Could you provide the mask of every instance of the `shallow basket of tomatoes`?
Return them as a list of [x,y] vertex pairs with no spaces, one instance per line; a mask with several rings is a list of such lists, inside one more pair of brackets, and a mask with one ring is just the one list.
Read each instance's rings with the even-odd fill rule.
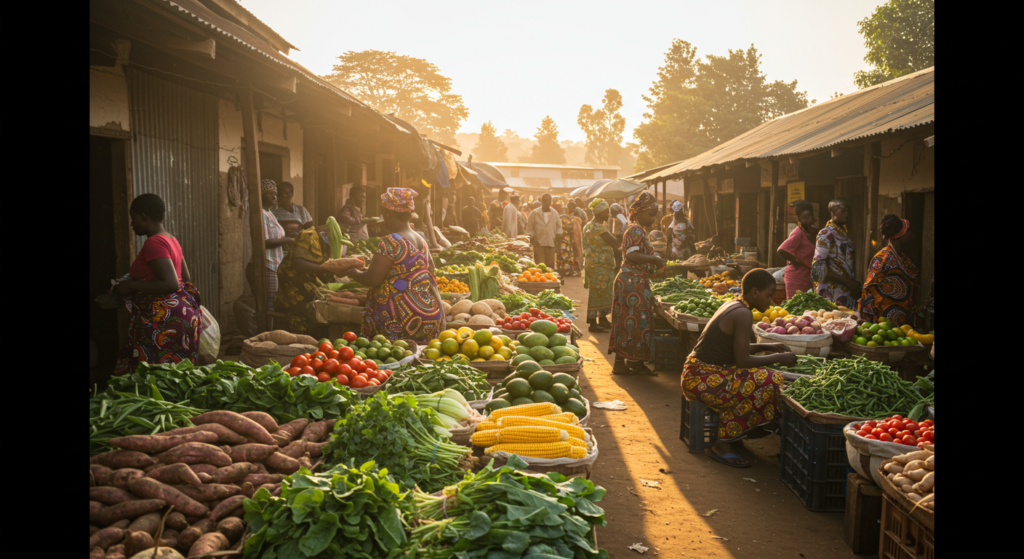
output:
[[843,430],[846,441],[847,456],[852,468],[862,476],[873,480],[880,487],[882,483],[878,468],[881,463],[896,456],[921,449],[926,445],[934,445],[934,419],[927,419],[917,422],[896,415],[882,420],[855,421],[846,425]]
[[[404,362],[410,362],[417,358],[417,353],[396,363],[380,366],[372,361],[360,359],[351,347],[344,346],[335,350],[329,342],[320,345],[315,352],[295,356],[285,369],[292,377],[304,374],[315,377],[321,382],[335,381],[364,396],[369,396],[379,391],[392,375],[392,369],[398,367]],[[412,340],[407,340],[412,348],[417,346]]]
[[503,334],[507,335],[514,338],[519,334],[525,332],[530,331],[530,324],[538,320],[547,320],[553,322],[558,326],[557,333],[563,334],[568,338],[571,336],[573,323],[571,319],[560,317],[553,317],[535,308],[530,308],[529,310],[515,315],[509,315],[496,321],[495,326],[501,330]]

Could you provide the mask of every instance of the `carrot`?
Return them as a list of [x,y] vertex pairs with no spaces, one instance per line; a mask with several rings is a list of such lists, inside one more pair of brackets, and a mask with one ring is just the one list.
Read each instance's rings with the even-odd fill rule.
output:
[[276,452],[265,459],[264,462],[267,467],[282,473],[290,475],[299,469],[300,465],[298,461],[279,452]]
[[210,475],[217,470],[217,466],[210,464],[204,464],[200,463],[198,464],[188,464],[189,468],[198,475],[200,473],[204,473]]
[[139,451],[119,449],[98,454],[90,458],[90,463],[95,463],[104,465],[114,469],[129,468],[143,468],[157,462],[157,460]]
[[235,446],[231,448],[230,458],[234,463],[249,462],[260,462],[267,458],[279,450],[279,446],[265,444],[253,443]]
[[189,551],[191,547],[201,536],[215,527],[215,523],[207,517],[195,523],[179,535],[176,548],[180,551]]
[[91,500],[97,501],[105,505],[112,505],[127,501],[138,500],[138,497],[118,487],[106,486],[100,486],[96,487],[90,487],[89,494]]
[[143,452],[149,454],[157,454],[184,443],[191,442],[214,443],[219,439],[217,434],[206,431],[198,431],[196,432],[179,435],[164,436],[148,435],[135,435],[110,439],[108,443],[119,448]]
[[217,447],[206,443],[199,443],[194,442],[182,444],[155,456],[161,461],[168,464],[179,463],[191,464],[198,463],[206,463],[221,467],[226,466],[231,464],[231,458]]
[[226,536],[219,532],[207,532],[199,537],[190,548],[188,554],[189,557],[206,553],[225,550],[230,545]]
[[165,522],[165,525],[179,532],[187,529],[188,525],[183,514],[174,510],[168,516]]
[[323,448],[330,443],[330,440],[319,442],[307,442],[305,449],[310,455],[310,458],[319,458],[323,453]]
[[251,498],[255,491],[254,486],[249,482],[244,482],[240,484],[241,493],[247,497]]
[[233,517],[229,517],[221,520],[217,525],[216,530],[221,533],[226,537],[230,544],[234,544],[242,535],[245,529],[245,523],[237,518]]
[[165,466],[147,473],[146,476],[168,484],[188,484],[198,487],[203,483],[196,474],[187,465],[180,463]]
[[275,419],[267,413],[258,411],[249,411],[247,412],[242,412],[241,415],[254,421],[262,426],[271,434],[277,431],[279,427]]
[[307,441],[301,439],[292,442],[278,452],[290,457],[297,459],[303,455],[306,451],[307,442]]
[[142,531],[137,531],[135,532],[130,532],[125,539],[125,554],[130,557],[135,555],[137,553],[153,547],[154,543],[152,535]]
[[99,531],[90,537],[90,549],[97,547],[105,550],[112,545],[116,544],[123,540],[125,536],[125,530],[120,528],[108,527]]
[[314,442],[320,442],[329,433],[334,420],[322,420],[311,423],[304,429],[300,438],[307,441]]
[[262,426],[258,423],[238,413],[226,410],[215,410],[198,415],[191,418],[192,423],[199,425],[210,423],[218,423],[225,426],[239,434],[244,436],[248,436],[260,443],[270,445],[276,445],[276,441],[271,437],[269,432]]
[[108,526],[118,521],[137,518],[145,514],[156,511],[166,506],[167,502],[161,499],[141,499],[119,503],[111,506],[105,507],[89,520],[97,525]]
[[282,474],[255,474],[251,473],[243,479],[243,482],[248,482],[257,487],[269,483],[280,483],[285,476]]
[[[186,485],[182,485],[174,486],[174,488],[195,501],[206,503],[232,496],[237,494],[242,490],[237,485],[229,484],[214,484],[204,484],[198,488]],[[182,511],[184,514],[189,515],[187,511]],[[192,515],[195,516],[204,516],[202,515]]]
[[235,483],[239,481],[249,474],[252,464],[249,462],[241,461],[243,462],[236,462],[229,466],[217,469],[211,476],[214,483]]
[[161,514],[157,512],[146,514],[135,519],[127,528],[129,532],[145,532],[151,535],[155,534],[162,518]]
[[189,497],[177,489],[151,478],[144,477],[135,480],[129,485],[129,489],[137,495],[154,499],[161,499],[172,505],[184,514],[203,516],[210,510],[205,506]]
[[224,515],[242,506],[243,503],[247,497],[244,495],[239,494],[228,498],[219,504],[212,510],[210,518],[216,522],[221,519]]

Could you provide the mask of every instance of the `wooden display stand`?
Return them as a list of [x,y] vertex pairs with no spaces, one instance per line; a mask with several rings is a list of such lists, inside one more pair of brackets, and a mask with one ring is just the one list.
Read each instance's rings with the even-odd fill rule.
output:
[[863,477],[856,473],[848,473],[847,483],[844,539],[854,553],[872,554],[877,553],[879,546],[881,512],[882,504],[882,490],[871,480]]

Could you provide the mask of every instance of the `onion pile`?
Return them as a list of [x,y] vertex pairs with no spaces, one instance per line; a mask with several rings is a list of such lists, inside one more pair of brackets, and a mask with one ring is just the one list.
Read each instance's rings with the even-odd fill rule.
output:
[[791,316],[777,318],[774,322],[759,322],[755,327],[768,333],[783,335],[812,335],[824,333],[819,322],[812,317],[808,316]]

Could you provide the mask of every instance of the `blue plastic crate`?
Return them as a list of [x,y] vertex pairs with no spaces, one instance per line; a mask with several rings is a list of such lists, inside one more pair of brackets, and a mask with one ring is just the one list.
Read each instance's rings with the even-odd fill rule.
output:
[[654,371],[681,372],[685,361],[684,344],[678,336],[659,336],[656,330],[655,334],[652,338],[652,352],[651,361],[654,365]]
[[704,449],[711,448],[717,441],[718,436],[719,418],[718,414],[705,405],[698,402],[690,402],[684,394],[682,400],[682,408],[680,438],[687,446],[690,453],[702,453]]
[[848,459],[846,452],[846,440],[842,430],[845,424],[829,424],[819,423],[803,417],[787,405],[781,405],[780,477],[794,492],[808,510],[824,512],[845,512]]

